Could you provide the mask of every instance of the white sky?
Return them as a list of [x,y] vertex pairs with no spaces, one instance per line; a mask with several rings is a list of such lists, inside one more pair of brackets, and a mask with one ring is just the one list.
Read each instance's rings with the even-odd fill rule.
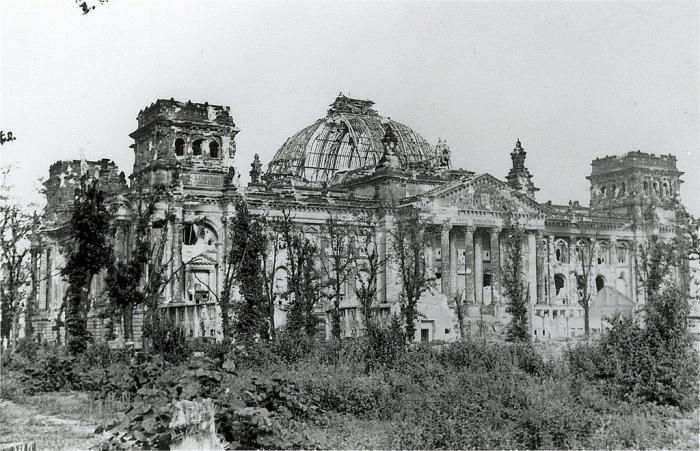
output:
[[228,105],[239,128],[237,161],[245,184],[254,152],[266,163],[289,136],[323,115],[338,92],[374,100],[379,113],[409,125],[435,145],[439,136],[448,139],[455,165],[504,178],[510,166],[509,153],[519,137],[528,152],[527,165],[540,189],[538,200],[565,204],[570,198],[588,204],[588,176],[592,158],[635,150],[675,154],[685,177],[681,196],[694,214],[700,214],[699,72],[698,2],[596,2],[449,2],[318,2],[140,1],[112,0],[84,16],[73,0],[28,1],[0,0],[1,54],[0,129],[13,131],[17,139],[0,147],[1,164],[15,164],[14,179],[18,195],[27,199],[54,160],[111,158],[129,175],[134,161],[128,134],[134,130],[138,111],[160,97]]

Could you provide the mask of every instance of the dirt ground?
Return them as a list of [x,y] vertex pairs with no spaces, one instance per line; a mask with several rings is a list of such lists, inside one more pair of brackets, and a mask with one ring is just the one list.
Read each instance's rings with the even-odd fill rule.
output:
[[27,398],[27,403],[19,403],[7,400],[0,400],[0,443],[29,442],[35,442],[37,450],[58,450],[87,449],[97,444],[97,436],[93,434],[101,417],[100,412],[94,410],[94,405],[84,394],[76,393],[49,393]]

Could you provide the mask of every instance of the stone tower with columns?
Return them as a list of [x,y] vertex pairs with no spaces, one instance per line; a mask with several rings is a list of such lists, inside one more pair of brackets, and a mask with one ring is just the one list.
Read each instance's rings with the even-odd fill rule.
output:
[[638,224],[665,223],[673,222],[675,218],[673,204],[679,195],[680,177],[683,173],[677,170],[675,155],[658,155],[637,151],[617,156],[609,156],[593,159],[591,175],[587,177],[590,182],[591,208],[597,211],[628,215]]

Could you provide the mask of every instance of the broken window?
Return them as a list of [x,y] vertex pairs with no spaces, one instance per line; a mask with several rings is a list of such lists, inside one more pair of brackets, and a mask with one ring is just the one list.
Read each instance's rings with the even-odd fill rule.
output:
[[182,230],[183,238],[183,243],[186,245],[192,245],[196,244],[197,240],[197,233],[196,229],[193,224],[185,224]]
[[192,154],[195,156],[201,156],[202,152],[202,144],[203,140],[201,139],[196,139],[192,144]]
[[175,141],[175,155],[178,156],[183,156],[184,153],[185,141],[183,138],[177,138]]
[[565,285],[565,279],[563,275],[561,274],[555,274],[554,278],[555,284],[555,295],[558,296]]
[[599,275],[595,278],[596,286],[597,291],[600,291],[605,285],[605,280],[603,276]]
[[209,144],[209,154],[211,158],[218,158],[219,154],[219,145],[217,141],[211,141]]

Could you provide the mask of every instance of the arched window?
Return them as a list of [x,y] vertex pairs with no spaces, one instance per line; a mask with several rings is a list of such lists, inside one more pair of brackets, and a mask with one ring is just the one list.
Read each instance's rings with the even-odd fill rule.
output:
[[209,154],[211,158],[218,158],[219,156],[219,145],[217,141],[211,141],[209,144]]
[[619,194],[617,190],[617,186],[616,184],[612,184],[611,193],[612,196],[615,197]]
[[658,181],[654,181],[653,184],[654,195],[655,194],[659,194],[659,185]]
[[558,296],[565,285],[565,277],[561,274],[555,274],[554,278],[555,286],[555,295]]
[[596,288],[598,292],[602,290],[604,288],[605,284],[605,280],[603,276],[602,275],[598,275],[595,280],[596,286]]
[[618,264],[626,264],[627,262],[627,247],[623,245],[618,245],[617,248],[617,256]]
[[595,253],[594,257],[597,264],[608,264],[608,256],[607,247],[605,243],[597,243],[595,246]]
[[195,156],[201,156],[202,152],[202,144],[203,140],[201,139],[196,139],[192,144],[192,154]]
[[568,249],[566,243],[562,240],[558,240],[555,244],[555,258],[557,262],[564,263],[568,261]]
[[193,224],[186,224],[183,226],[182,233],[183,237],[182,237],[184,245],[195,245],[197,242],[197,230]]
[[669,194],[669,186],[668,182],[664,182],[663,185],[663,194],[664,196],[668,196]]
[[645,181],[644,180],[643,185],[644,194],[649,194],[649,186],[647,181]]
[[604,185],[600,187],[600,191],[602,196],[605,197],[606,195],[606,185],[605,187]]
[[623,196],[626,194],[626,183],[624,182],[622,182],[620,191],[620,195]]
[[183,156],[184,153],[185,141],[183,138],[177,138],[175,141],[174,148],[176,157],[177,156]]

